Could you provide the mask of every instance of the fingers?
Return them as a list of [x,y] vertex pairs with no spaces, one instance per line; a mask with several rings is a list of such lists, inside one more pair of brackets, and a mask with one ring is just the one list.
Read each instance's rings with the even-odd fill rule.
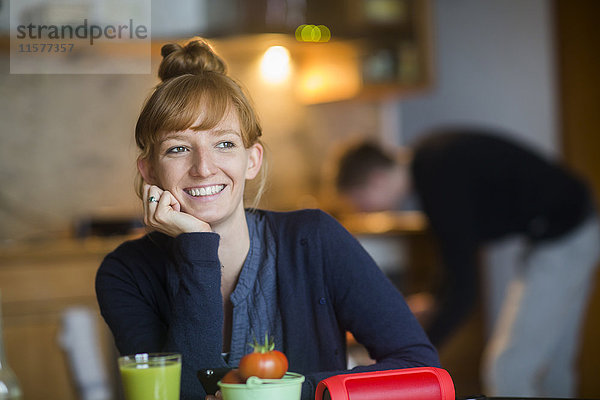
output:
[[155,229],[173,237],[186,232],[211,232],[210,226],[206,223],[189,214],[182,212],[180,203],[172,193],[153,185],[145,185],[143,193],[144,213],[144,222],[147,226]]
[[221,391],[218,391],[214,394],[216,395],[207,395],[205,399],[206,400],[222,400],[222,396]]
[[149,226],[160,230],[161,226],[169,223],[173,211],[179,211],[180,207],[178,202],[170,192],[163,190],[156,186],[149,186],[144,201],[145,215],[144,222]]
[[175,197],[171,193],[167,191],[162,191],[159,198],[155,196],[158,202],[149,202],[149,209],[154,212],[150,214],[153,218],[152,217],[152,222],[156,225],[162,225],[170,223],[172,220],[174,211],[179,212],[180,208],[179,204]]
[[147,226],[154,227],[156,222],[154,217],[156,213],[157,208],[161,198],[164,191],[157,186],[145,184],[143,192],[144,221]]

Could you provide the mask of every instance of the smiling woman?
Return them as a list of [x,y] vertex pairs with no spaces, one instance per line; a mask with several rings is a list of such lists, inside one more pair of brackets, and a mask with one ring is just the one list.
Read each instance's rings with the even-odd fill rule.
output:
[[[228,109],[221,121],[211,129],[201,129],[206,114],[204,110],[192,127],[182,132],[166,135],[159,141],[157,148],[149,158],[139,158],[138,165],[142,176],[145,182],[167,191],[174,197],[178,204],[179,211],[193,216],[209,224],[217,232],[221,224],[230,221],[230,216],[243,214],[243,195],[246,180],[254,179],[260,170],[263,150],[259,142],[245,148],[237,115]],[[154,193],[159,190],[146,187]],[[160,230],[161,224],[154,226]],[[157,193],[161,197],[165,193]]]
[[[183,135],[185,130],[189,133],[203,131],[221,131],[228,129],[242,141],[243,147],[248,148],[256,144],[263,148],[260,140],[262,129],[253,108],[239,85],[225,74],[226,68],[225,64],[212,50],[208,44],[202,41],[191,41],[185,48],[175,44],[165,45],[162,50],[163,59],[159,71],[159,76],[163,81],[148,100],[141,113],[136,126],[136,142],[141,152],[139,160],[149,160],[156,157],[157,145],[174,136]],[[264,168],[259,178],[258,190],[252,205],[256,206],[264,189],[266,173]],[[138,195],[143,198],[143,183],[139,176],[137,185]],[[227,116],[226,126],[217,127],[222,121]]]
[[331,217],[318,210],[303,210],[284,213],[244,208],[245,183],[258,177],[264,183],[262,132],[256,115],[241,87],[227,75],[225,65],[205,41],[195,40],[184,46],[168,45],[162,48],[163,60],[158,73],[162,80],[144,105],[136,127],[136,139],[140,152],[138,159],[138,193],[143,202],[145,222],[153,231],[140,239],[125,243],[105,258],[97,274],[96,289],[100,309],[114,336],[117,347],[122,354],[149,352],[177,352],[183,355],[181,390],[183,399],[210,398],[212,385],[205,388],[196,378],[198,371],[234,369],[250,350],[248,343],[268,333],[274,340],[274,347],[288,356],[290,370],[307,376],[302,389],[302,399],[314,399],[315,387],[320,380],[346,370],[346,330],[366,347],[376,363],[367,367],[358,367],[357,371],[439,365],[437,354],[399,293],[355,239]]

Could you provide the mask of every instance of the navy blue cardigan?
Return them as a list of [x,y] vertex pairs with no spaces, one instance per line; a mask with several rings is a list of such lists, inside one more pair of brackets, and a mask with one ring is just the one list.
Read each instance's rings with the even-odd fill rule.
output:
[[[330,216],[317,209],[283,213],[257,210],[265,215],[276,241],[278,295],[283,325],[283,351],[289,359],[289,370],[306,375],[301,399],[313,399],[317,382],[332,375],[345,372],[346,366],[346,331],[350,331],[358,341],[366,347],[376,365],[356,367],[352,372],[426,366],[439,366],[438,355],[404,301],[403,297],[383,274],[356,240]],[[143,352],[177,351],[183,354],[182,399],[204,400],[205,392],[196,377],[197,370],[227,366],[221,355],[223,310],[220,288],[221,269],[218,254],[219,235],[212,233],[190,233],[171,238],[156,231],[140,239],[124,243],[105,258],[96,276],[96,292],[101,311],[114,336],[117,347],[122,355]]]

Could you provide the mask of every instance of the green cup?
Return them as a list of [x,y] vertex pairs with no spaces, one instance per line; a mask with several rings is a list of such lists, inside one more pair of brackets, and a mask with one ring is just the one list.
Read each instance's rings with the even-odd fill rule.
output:
[[297,373],[288,372],[280,379],[262,379],[255,377],[249,377],[245,384],[233,384],[218,382],[222,394],[223,400],[300,400],[302,384],[306,378],[302,375]]
[[125,398],[128,400],[179,400],[180,396],[181,364],[181,355],[177,353],[142,353],[140,354],[122,356],[118,360],[121,377]]

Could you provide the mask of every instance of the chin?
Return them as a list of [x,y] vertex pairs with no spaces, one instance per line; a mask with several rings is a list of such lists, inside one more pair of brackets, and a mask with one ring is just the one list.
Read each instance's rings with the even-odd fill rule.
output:
[[200,203],[202,202],[187,202],[186,206],[182,207],[182,211],[191,215],[207,223],[212,227],[232,218],[236,215],[236,208],[232,208],[232,205],[230,199],[222,198],[215,201]]
[[214,224],[220,222],[225,219],[226,219],[226,215],[216,212],[209,212],[203,211],[205,212],[199,211],[201,212],[196,212],[190,213],[190,214],[212,226]]
[[234,213],[228,210],[223,207],[217,207],[213,209],[209,209],[203,208],[190,210],[188,213],[210,225],[213,229],[217,225],[218,225],[231,218]]

